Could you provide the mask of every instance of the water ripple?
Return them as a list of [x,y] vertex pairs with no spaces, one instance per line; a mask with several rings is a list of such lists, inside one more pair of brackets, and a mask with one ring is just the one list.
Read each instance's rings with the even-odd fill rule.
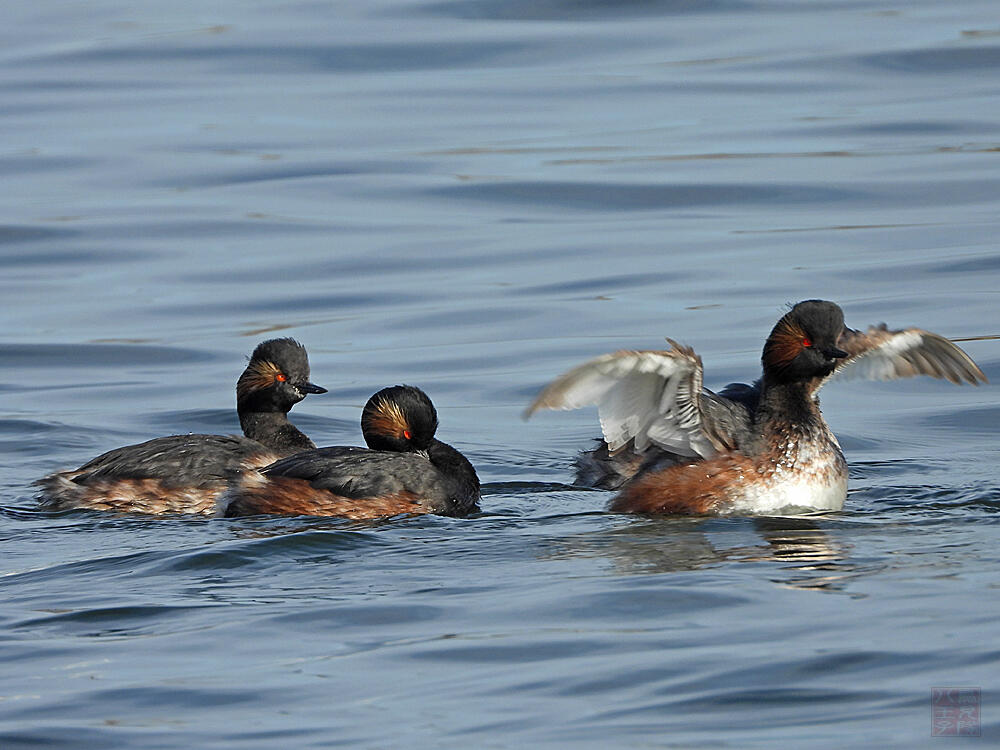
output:
[[[49,54],[43,60],[67,66],[111,65],[119,67],[160,65],[168,66],[180,63],[196,63],[208,69],[233,73],[245,73],[252,70],[256,75],[299,74],[304,72],[381,73],[396,71],[431,70],[492,65],[515,61],[520,53],[530,50],[531,46],[523,42],[479,41],[474,42],[456,41],[440,41],[425,43],[314,44],[302,43],[286,47],[266,45],[234,44],[214,46],[167,47],[154,45],[105,47]],[[41,61],[37,58],[22,58],[21,65],[35,65]]]
[[863,191],[806,185],[756,184],[704,184],[674,185],[565,182],[521,182],[511,181],[468,184],[426,189],[426,193],[438,197],[521,206],[559,208],[591,212],[664,210],[707,206],[769,204],[776,202],[795,204],[826,204],[842,201],[861,201],[865,195]]
[[215,360],[218,355],[194,349],[143,345],[91,344],[0,344],[0,355],[6,367],[52,370],[56,369],[135,367],[154,365],[169,365],[202,363]]
[[1000,67],[1000,46],[984,46],[973,47],[948,47],[928,48],[900,51],[882,52],[865,56],[859,59],[866,65],[891,71],[922,75],[932,74],[937,75],[979,73]]

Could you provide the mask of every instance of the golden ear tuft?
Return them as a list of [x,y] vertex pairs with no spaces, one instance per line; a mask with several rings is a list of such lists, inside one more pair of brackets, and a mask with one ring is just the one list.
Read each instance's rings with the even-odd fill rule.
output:
[[399,436],[411,430],[407,419],[399,405],[390,399],[380,398],[369,415],[368,423],[372,431],[380,435]]
[[804,342],[809,340],[805,331],[798,325],[785,317],[775,327],[765,344],[763,359],[766,365],[774,369],[781,370],[788,366],[804,349]]
[[267,360],[252,360],[237,382],[237,397],[241,398],[255,391],[261,390],[271,386],[278,380],[287,379],[282,370],[274,363]]

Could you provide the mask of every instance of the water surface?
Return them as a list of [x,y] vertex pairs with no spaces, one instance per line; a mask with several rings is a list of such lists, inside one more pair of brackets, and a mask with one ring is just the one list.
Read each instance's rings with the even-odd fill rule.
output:
[[[960,388],[928,379],[826,388],[823,408],[851,463],[851,491],[843,513],[803,518],[638,519],[604,513],[609,493],[572,488],[571,458],[597,434],[593,411],[542,414],[525,425],[519,414],[545,381],[585,358],[622,347],[659,347],[666,335],[698,348],[709,388],[755,377],[762,339],[788,302],[820,296],[843,304],[849,325],[916,325],[961,338],[997,335],[1000,31],[994,2],[651,2],[381,0],[361,4],[176,2],[155,9],[102,2],[7,6],[0,13],[0,176],[0,305],[1,500],[0,745],[6,748],[798,747],[931,745],[933,686],[982,688],[982,743],[997,740],[997,405],[991,387]],[[314,381],[331,391],[297,406],[293,419],[321,444],[358,443],[360,406],[378,387],[403,381],[424,387],[439,407],[442,438],[468,453],[484,482],[483,514],[469,519],[419,518],[360,524],[329,519],[166,519],[36,511],[31,481],[116,446],[174,432],[236,432],[232,387],[256,341],[291,334],[310,349]],[[963,344],[994,382],[1000,378],[996,341],[983,337]]]

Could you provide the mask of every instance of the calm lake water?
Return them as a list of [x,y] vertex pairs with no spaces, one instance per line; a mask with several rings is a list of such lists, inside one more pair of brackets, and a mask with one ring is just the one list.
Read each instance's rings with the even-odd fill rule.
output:
[[[980,747],[1000,739],[998,404],[992,386],[959,388],[926,378],[890,383],[844,383],[824,389],[824,409],[851,462],[851,491],[843,513],[802,518],[653,519],[604,513],[610,493],[572,488],[572,457],[598,433],[594,410],[519,417],[541,385],[580,360],[621,347],[659,348],[667,335],[697,347],[709,387],[756,377],[761,343],[786,303],[817,296],[840,302],[852,327],[918,325],[955,338],[999,382],[1000,208],[1000,18],[995,0],[880,2],[841,0],[377,0],[361,3],[7,3],[0,12],[0,292],[0,506],[0,748],[599,748],[950,747],[954,741],[932,737],[934,687],[981,688]],[[310,348],[314,380],[331,391],[301,403],[292,417],[320,444],[358,444],[360,406],[377,388],[402,381],[423,387],[439,406],[442,438],[467,452],[484,480],[483,513],[470,519],[402,518],[373,524],[307,518],[211,520],[36,512],[31,481],[117,446],[169,433],[238,431],[232,387],[256,341],[290,334]]]

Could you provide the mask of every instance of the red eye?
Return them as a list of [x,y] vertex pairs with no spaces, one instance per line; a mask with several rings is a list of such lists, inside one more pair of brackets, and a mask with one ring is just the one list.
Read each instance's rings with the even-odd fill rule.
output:
[[287,381],[287,376],[284,374],[279,372],[275,376],[275,380],[279,382],[283,382]]
[[807,348],[812,347],[812,341],[807,337],[803,337],[802,342],[803,347]]
[[404,430],[403,433],[404,439],[409,440],[410,440],[412,436],[410,431],[408,430]]

